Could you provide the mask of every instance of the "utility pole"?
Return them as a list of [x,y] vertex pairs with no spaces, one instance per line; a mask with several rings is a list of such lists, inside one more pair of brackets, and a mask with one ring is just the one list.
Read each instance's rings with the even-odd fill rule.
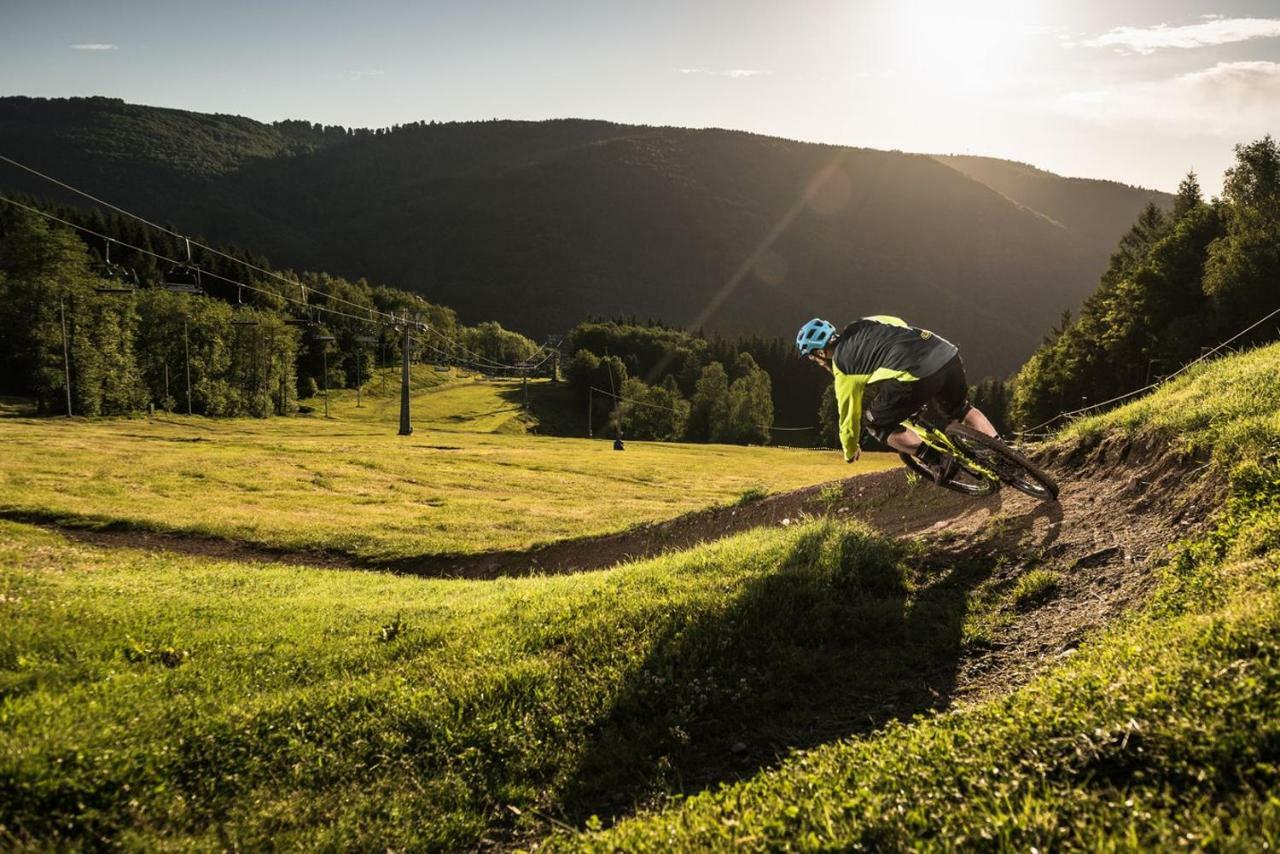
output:
[[528,386],[528,369],[522,369],[522,376],[523,380],[522,384],[523,392],[523,409],[527,411],[529,409]]
[[409,393],[410,375],[410,327],[406,310],[403,317],[404,331],[402,350],[402,373],[400,419],[399,435],[406,436],[413,434],[413,429],[410,419],[410,397]]
[[593,438],[592,424],[593,418],[593,389],[589,388],[588,391],[588,438]]
[[323,332],[317,332],[313,334],[313,340],[319,343],[322,349],[322,359],[323,385],[325,409],[325,419],[329,418],[329,388],[327,364],[327,356],[330,343],[336,340],[333,335]]
[[169,366],[166,360],[164,364],[164,372],[165,404],[165,412],[171,412],[172,410],[169,401],[171,400],[170,393],[170,387]]
[[329,407],[329,395],[327,365],[327,341],[322,345],[322,365],[323,375],[325,418],[330,418]]
[[357,383],[357,407],[362,406],[361,400],[362,368],[363,356],[365,351],[361,345],[376,345],[379,339],[371,336],[358,336],[355,340],[357,344],[356,361]]
[[65,311],[65,297],[60,297],[60,314],[64,355],[64,368],[67,417],[71,418],[73,414],[72,408],[71,379],[69,364],[69,349]]
[[191,375],[190,370],[189,336],[188,329],[188,319],[184,317],[184,347],[186,374],[186,389],[187,413],[189,416],[193,414],[192,407]]

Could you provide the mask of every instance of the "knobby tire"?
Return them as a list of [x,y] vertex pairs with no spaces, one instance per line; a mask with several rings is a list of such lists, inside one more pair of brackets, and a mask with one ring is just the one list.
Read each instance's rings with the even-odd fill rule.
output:
[[945,431],[949,439],[978,462],[994,471],[1004,483],[1034,498],[1044,501],[1056,501],[1059,493],[1059,486],[1049,474],[1022,455],[998,439],[962,424],[954,424]]

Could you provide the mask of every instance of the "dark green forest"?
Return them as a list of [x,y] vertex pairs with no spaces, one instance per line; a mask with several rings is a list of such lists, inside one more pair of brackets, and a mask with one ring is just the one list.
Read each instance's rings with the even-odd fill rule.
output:
[[[1020,428],[1034,427],[1064,411],[1101,402],[1144,386],[1177,370],[1280,306],[1280,146],[1269,136],[1249,144],[1236,146],[1236,164],[1227,172],[1221,197],[1205,200],[1195,174],[1189,174],[1180,186],[1171,211],[1149,205],[1120,240],[1099,285],[1075,316],[1066,313],[1012,382],[1011,418]],[[1280,338],[1280,323],[1264,323],[1231,343],[1235,349]]]
[[822,374],[796,357],[781,338],[708,339],[652,322],[644,324],[633,321],[586,321],[573,328],[565,350],[572,354],[566,368],[566,378],[583,405],[591,394],[601,395],[603,404],[616,399],[622,402],[616,410],[601,411],[593,421],[593,429],[616,430],[631,438],[763,444],[775,441],[773,423],[790,419],[804,429],[783,431],[782,440],[789,444],[812,444],[817,437],[815,404],[825,381]]
[[[0,102],[0,151],[157,221],[268,256],[279,265],[386,283],[455,309],[466,324],[492,319],[536,338],[568,329],[584,317],[657,317],[671,325],[718,335],[788,336],[806,318],[821,314],[839,323],[867,314],[890,313],[945,334],[963,348],[975,375],[1008,374],[1022,363],[1063,310],[1079,304],[1104,268],[1115,235],[1097,239],[1098,222],[1129,223],[1149,200],[1167,206],[1169,197],[1108,182],[1079,182],[1040,172],[1034,181],[1005,181],[994,168],[976,179],[945,158],[802,143],[739,132],[622,125],[596,121],[416,123],[374,130],[353,130],[298,121],[264,124],[243,118],[137,106],[106,98],[61,99],[3,98]],[[0,189],[49,195],[47,182],[0,163]]]
[[[385,317],[408,317],[421,326],[411,341],[411,359],[447,363],[510,364],[530,357],[540,348],[532,341],[491,322],[471,327],[459,324],[452,309],[428,303],[408,292],[313,272],[273,277],[254,273],[238,261],[268,269],[264,260],[233,249],[224,249],[229,258],[203,252],[197,262],[202,275],[199,292],[186,294],[163,283],[189,285],[190,271],[153,257],[186,261],[184,242],[116,215],[59,207],[52,214],[79,227],[75,229],[8,205],[0,209],[0,365],[0,392],[34,398],[39,413],[67,414],[88,416],[130,414],[150,408],[218,416],[290,414],[322,388],[352,387],[375,367],[400,360],[404,337]],[[85,229],[121,243],[90,236]],[[129,250],[123,243],[155,254]]]

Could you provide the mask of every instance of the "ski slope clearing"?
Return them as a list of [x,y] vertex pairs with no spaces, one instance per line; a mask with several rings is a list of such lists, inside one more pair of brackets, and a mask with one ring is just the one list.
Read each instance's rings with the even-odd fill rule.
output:
[[[440,382],[428,368],[432,385],[414,393],[415,434],[396,436],[396,415],[387,395],[366,395],[358,410],[352,393],[335,394],[330,417],[234,421],[162,415],[152,419],[84,421],[59,419],[0,418],[0,516],[77,527],[149,532],[240,544],[255,558],[279,557],[367,566],[438,556],[525,550],[555,541],[614,533],[712,505],[735,503],[744,495],[786,491],[850,474],[838,454],[758,447],[628,443],[626,452],[613,452],[610,441],[527,436],[519,404],[508,399],[520,385],[463,378]],[[892,464],[889,455],[873,455],[856,468],[867,472]],[[215,544],[194,543],[192,548],[231,556]]]

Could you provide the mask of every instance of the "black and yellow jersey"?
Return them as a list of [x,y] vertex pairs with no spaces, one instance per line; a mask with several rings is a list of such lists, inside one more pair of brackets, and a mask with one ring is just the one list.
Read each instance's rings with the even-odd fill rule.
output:
[[900,318],[878,315],[862,318],[849,324],[840,335],[835,347],[832,365],[840,420],[840,437],[846,460],[851,460],[857,449],[861,425],[863,392],[868,384],[889,380],[912,382],[942,369],[959,352],[952,343],[928,331],[910,326]]

